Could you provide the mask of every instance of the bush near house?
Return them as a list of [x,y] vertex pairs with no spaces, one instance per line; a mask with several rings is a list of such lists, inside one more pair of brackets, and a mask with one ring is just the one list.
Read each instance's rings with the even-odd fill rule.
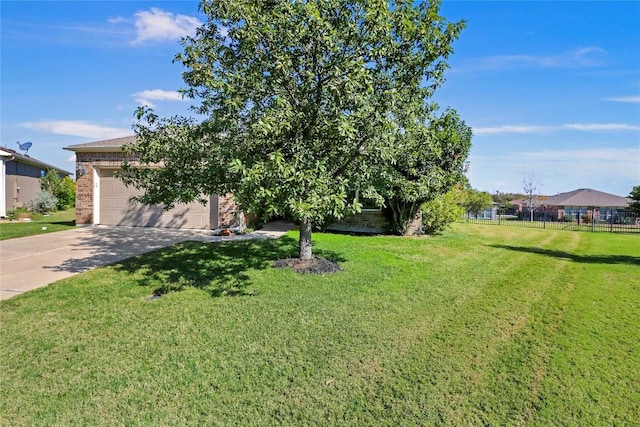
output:
[[55,208],[59,210],[64,210],[73,207],[75,203],[76,187],[76,183],[68,176],[61,178],[56,171],[50,169],[41,179],[41,190],[50,192],[56,198]]
[[44,189],[38,193],[35,199],[30,200],[25,203],[25,207],[30,211],[40,213],[44,213],[53,212],[57,210],[58,203],[58,199],[48,190]]
[[435,198],[434,200],[424,203],[421,208],[422,218],[422,231],[426,234],[435,234],[440,233],[447,229],[450,225],[461,218],[465,212],[465,208],[463,207],[465,190],[461,186],[457,186],[448,192]]

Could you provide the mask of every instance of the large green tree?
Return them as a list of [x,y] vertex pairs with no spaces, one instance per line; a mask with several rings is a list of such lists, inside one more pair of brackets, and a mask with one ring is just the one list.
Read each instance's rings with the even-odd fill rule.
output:
[[339,218],[360,208],[346,197],[350,190],[358,190],[366,196],[383,199],[379,186],[381,174],[393,175],[391,167],[403,161],[409,150],[424,159],[423,150],[446,158],[448,150],[439,150],[432,123],[444,121],[452,112],[440,118],[430,97],[442,83],[448,55],[465,22],[451,23],[439,15],[439,1],[321,0],[204,0],[199,5],[207,20],[194,37],[184,38],[184,52],[175,57],[184,67],[185,95],[200,102],[193,110],[207,118],[199,123],[183,117],[160,118],[144,107],[138,111],[137,143],[127,148],[150,168],[128,168],[124,181],[147,191],[139,200],[148,203],[190,202],[205,194],[232,192],[241,209],[273,215],[289,214],[300,223],[300,259],[312,257],[311,229],[329,217]]
[[455,184],[467,181],[463,173],[463,169],[471,144],[472,130],[459,117],[455,111],[448,109],[438,117],[432,117],[427,126],[418,126],[406,132],[398,139],[395,148],[395,159],[379,168],[385,172],[379,174],[379,183],[377,187],[385,199],[391,230],[398,234],[406,234],[411,231],[410,227],[417,221],[416,217],[422,205],[451,190]]

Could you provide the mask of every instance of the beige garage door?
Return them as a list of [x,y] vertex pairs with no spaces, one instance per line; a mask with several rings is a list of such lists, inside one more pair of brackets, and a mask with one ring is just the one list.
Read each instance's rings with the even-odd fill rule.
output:
[[206,206],[196,203],[178,205],[173,209],[166,212],[158,205],[151,206],[132,202],[128,199],[132,196],[140,193],[136,190],[126,187],[119,179],[114,176],[115,170],[103,168],[100,172],[100,224],[109,225],[179,228],[187,228],[208,229],[213,222],[210,217],[211,203]]

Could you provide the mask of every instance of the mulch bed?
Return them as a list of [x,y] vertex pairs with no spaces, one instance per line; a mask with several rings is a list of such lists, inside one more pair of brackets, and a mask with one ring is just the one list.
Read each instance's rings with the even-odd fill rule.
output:
[[342,267],[336,263],[321,257],[314,257],[309,260],[302,260],[298,258],[293,258],[281,259],[274,261],[274,268],[290,268],[299,273],[303,273],[322,274],[343,271]]

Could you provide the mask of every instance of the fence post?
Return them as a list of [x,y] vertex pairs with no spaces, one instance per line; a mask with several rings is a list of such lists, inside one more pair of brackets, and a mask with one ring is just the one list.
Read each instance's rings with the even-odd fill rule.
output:
[[546,229],[546,206],[544,206],[543,209],[543,228]]
[[609,219],[610,225],[610,232],[613,232],[613,222],[614,220],[613,215],[613,211],[614,210],[610,209],[610,221]]
[[593,207],[592,210],[592,227],[592,232],[595,232],[595,207]]

